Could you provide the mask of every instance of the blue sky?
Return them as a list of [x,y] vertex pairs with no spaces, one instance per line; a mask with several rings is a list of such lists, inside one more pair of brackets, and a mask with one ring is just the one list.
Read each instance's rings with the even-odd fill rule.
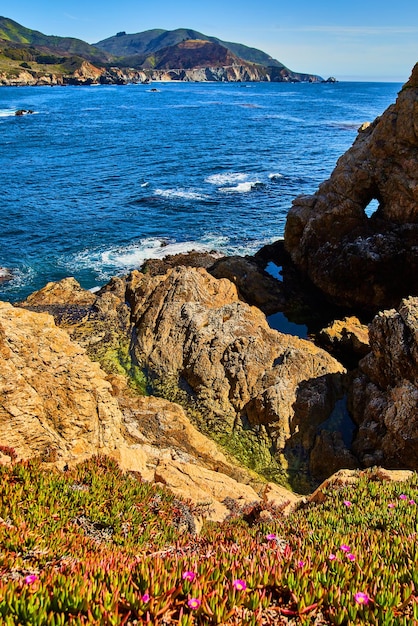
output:
[[405,82],[409,77],[413,66],[418,60],[418,3],[411,0],[353,0],[349,2],[304,0],[265,0],[257,2],[246,0],[211,0],[205,4],[197,0],[166,0],[141,2],[137,0],[72,0],[61,3],[49,0],[2,0],[0,10],[3,16],[11,18],[23,25],[50,35],[73,36],[94,43],[121,31],[133,33],[154,28],[173,29],[181,27],[191,28],[227,41],[239,42],[263,50],[295,71],[319,74],[324,77],[333,76],[340,80],[365,80]]

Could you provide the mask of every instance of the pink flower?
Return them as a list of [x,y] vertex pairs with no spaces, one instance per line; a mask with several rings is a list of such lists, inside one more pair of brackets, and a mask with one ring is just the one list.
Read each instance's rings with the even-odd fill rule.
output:
[[197,598],[190,598],[187,603],[188,607],[191,609],[195,610],[199,608],[201,604],[201,600]]
[[340,547],[340,549],[344,552],[350,552],[350,547],[346,544],[342,544]]
[[269,541],[273,541],[277,539],[277,535],[273,533],[269,533],[271,534],[267,534],[265,538]]
[[396,504],[394,503],[389,503],[388,506],[388,508],[395,508],[396,506]]
[[367,593],[359,592],[357,592],[354,596],[355,601],[357,604],[364,605],[368,604],[370,600],[370,598]]
[[182,578],[184,580],[192,581],[195,579],[196,575],[193,571],[185,571],[184,573],[183,571]]
[[240,579],[237,579],[232,582],[234,589],[241,591],[245,590],[247,587],[246,583],[244,580]]
[[330,561],[333,561],[337,559],[335,558],[337,558],[335,554],[332,553],[328,555],[330,556],[328,557]]
[[24,578],[24,582],[29,585],[30,585],[37,581],[40,578],[36,575],[34,574],[30,574],[32,575],[29,575]]
[[344,500],[343,503],[346,507],[348,507],[352,506],[352,503],[348,500]]
[[306,563],[302,560],[298,561],[298,564],[297,564],[299,568],[303,568],[305,564]]
[[408,496],[404,494],[401,494],[399,497],[399,499],[403,500],[407,500],[408,498]]
[[352,561],[352,562],[356,560],[356,559],[355,555],[350,552],[349,551],[346,555],[348,560]]
[[141,601],[145,603],[149,602],[150,598],[150,595],[147,593],[146,593],[141,596]]
[[410,501],[409,499],[409,504],[414,505],[417,503],[412,499]]

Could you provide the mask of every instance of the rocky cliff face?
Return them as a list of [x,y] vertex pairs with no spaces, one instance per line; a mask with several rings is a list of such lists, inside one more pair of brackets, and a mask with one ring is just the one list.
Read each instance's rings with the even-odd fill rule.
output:
[[[418,72],[417,64],[409,80],[402,89],[395,104],[371,124],[362,127],[354,144],[339,160],[331,178],[322,184],[313,196],[301,196],[296,198],[288,215],[285,232],[285,245],[293,261],[330,299],[339,304],[376,312],[380,308],[397,306],[402,297],[418,293]],[[378,200],[378,210],[369,218],[364,211],[372,199]]]
[[418,298],[411,297],[403,300],[398,310],[389,310],[378,314],[370,326],[370,339],[371,351],[360,363],[360,372],[354,379],[351,392],[351,407],[353,418],[358,426],[358,433],[352,447],[363,465],[370,466],[384,463],[387,467],[418,469]]
[[164,276],[150,276],[135,272],[129,277],[127,294],[131,305],[135,334],[134,349],[137,361],[159,379],[171,379],[200,404],[207,419],[207,428],[226,433],[248,424],[255,428],[262,427],[266,429],[277,451],[283,451],[292,437],[307,448],[311,445],[318,424],[328,417],[338,392],[343,367],[324,351],[309,342],[270,329],[261,311],[239,300],[237,288],[227,279],[216,280],[203,269],[179,267],[168,271]]

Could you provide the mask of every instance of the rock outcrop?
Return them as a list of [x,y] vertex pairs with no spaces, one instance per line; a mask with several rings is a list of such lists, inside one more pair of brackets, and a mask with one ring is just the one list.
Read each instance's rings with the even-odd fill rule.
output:
[[[144,480],[163,483],[179,496],[206,505],[206,513],[211,520],[223,520],[229,513],[229,501],[239,508],[251,504],[265,502],[280,506],[298,503],[299,497],[275,485],[268,485],[246,470],[230,462],[214,443],[192,426],[181,407],[162,399],[140,396],[129,388],[121,375],[107,376],[98,364],[91,361],[82,347],[71,340],[66,331],[57,327],[49,314],[29,311],[0,302],[0,463],[10,463],[12,458],[24,459],[38,457],[61,468],[66,464],[74,464],[95,454],[107,454],[116,459],[123,469],[136,472]],[[29,299],[56,309],[59,313],[59,299],[74,293],[74,306],[85,307],[93,295],[81,289],[72,278],[56,284],[52,283]],[[70,317],[59,314],[61,321],[69,325]]]
[[[402,297],[418,294],[418,65],[416,65],[409,80],[402,89],[395,104],[389,107],[383,115],[371,124],[362,126],[354,144],[339,160],[329,180],[321,184],[314,196],[301,196],[295,199],[287,218],[285,233],[285,246],[295,264],[335,303],[376,313],[379,309],[397,306]],[[373,199],[378,201],[378,209],[370,218],[364,211]]]
[[266,429],[277,451],[283,451],[291,438],[308,448],[313,442],[318,424],[327,418],[332,409],[339,390],[343,368],[336,360],[310,342],[271,330],[260,310],[240,301],[236,287],[226,279],[216,280],[203,269],[178,267],[161,276],[149,276],[135,271],[129,276],[127,295],[131,307],[135,333],[134,350],[137,361],[158,379],[170,380],[188,393],[201,408],[205,416],[206,428],[227,434],[240,426]]
[[418,298],[411,297],[403,300],[398,310],[389,310],[378,314],[374,319],[369,329],[371,352],[360,363],[360,372],[353,382],[350,399],[352,416],[358,427],[358,432],[353,445],[354,452],[365,466],[378,465],[382,464],[388,467],[418,469]]

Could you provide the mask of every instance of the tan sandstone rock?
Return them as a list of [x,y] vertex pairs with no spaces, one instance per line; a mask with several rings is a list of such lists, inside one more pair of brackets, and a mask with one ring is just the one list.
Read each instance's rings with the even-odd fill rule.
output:
[[328,354],[310,342],[272,330],[260,310],[250,306],[240,300],[235,286],[226,279],[216,280],[203,269],[178,267],[168,271],[165,276],[149,276],[133,271],[128,282],[128,293],[135,329],[134,351],[138,362],[160,379],[171,378],[188,391],[199,403],[210,427],[222,432],[231,432],[238,421],[247,421],[254,427],[264,425],[278,450],[283,450],[291,437],[298,437],[308,448],[313,442],[317,425],[327,418],[334,404],[344,367]]

